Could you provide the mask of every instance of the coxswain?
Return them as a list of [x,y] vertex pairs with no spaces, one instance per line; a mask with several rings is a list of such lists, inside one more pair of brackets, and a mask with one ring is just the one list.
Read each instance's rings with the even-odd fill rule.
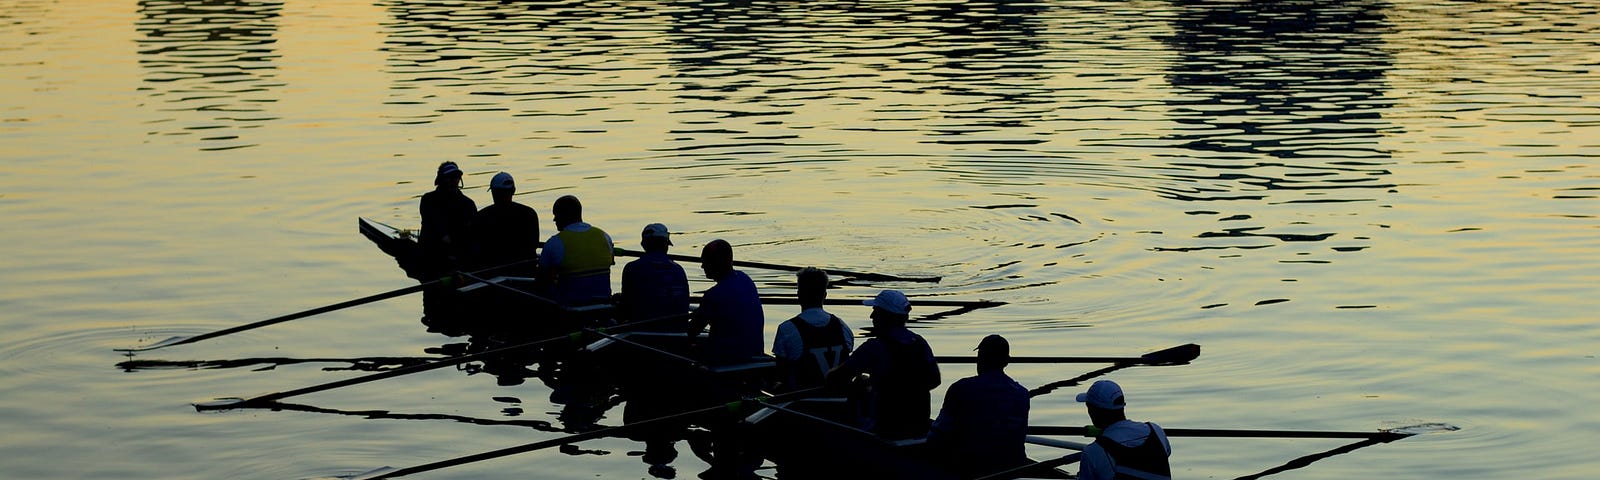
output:
[[865,305],[872,306],[873,331],[871,337],[828,375],[829,385],[841,385],[863,374],[867,374],[869,391],[864,405],[860,405],[860,426],[887,440],[900,440],[924,437],[929,433],[930,391],[941,383],[939,371],[930,347],[924,339],[907,328],[911,304],[903,293],[895,290],[883,290],[875,298],[865,301]]
[[551,286],[555,300],[566,306],[580,306],[608,302],[611,296],[610,269],[614,262],[614,247],[611,237],[600,229],[582,221],[582,205],[576,196],[567,195],[559,198],[553,203],[552,212],[558,232],[546,241],[540,256],[540,281]]
[[1028,463],[1024,448],[1030,402],[1029,392],[1003,371],[1009,360],[1009,343],[1001,335],[989,335],[981,340],[977,348],[977,375],[961,379],[953,383],[946,392],[943,405],[931,428],[929,441],[944,459],[952,464],[966,479],[1008,470]]
[[794,390],[822,386],[827,373],[846,359],[854,347],[854,336],[849,326],[838,317],[824,310],[823,306],[830,280],[826,273],[814,267],[806,267],[797,273],[797,295],[801,310],[797,316],[781,324],[775,334],[772,350],[778,366],[778,378],[783,382],[782,390]]
[[424,194],[420,201],[421,224],[418,242],[424,257],[425,269],[424,278],[431,279],[450,273],[459,268],[472,249],[471,226],[477,211],[475,203],[461,192],[463,173],[455,162],[447,161],[439,165],[434,181],[435,189]]
[[1100,380],[1091,385],[1087,392],[1077,395],[1077,401],[1085,403],[1093,426],[1100,431],[1094,442],[1084,448],[1078,478],[1088,480],[1136,479],[1143,480],[1171,480],[1169,460],[1171,448],[1163,429],[1154,423],[1130,421],[1126,418],[1124,410],[1126,401],[1120,386],[1111,380]]

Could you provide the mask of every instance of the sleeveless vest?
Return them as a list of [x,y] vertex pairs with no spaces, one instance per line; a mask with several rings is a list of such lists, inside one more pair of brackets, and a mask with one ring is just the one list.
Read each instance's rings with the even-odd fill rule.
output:
[[841,334],[843,321],[830,313],[829,321],[821,327],[814,326],[797,316],[789,321],[799,333],[804,350],[794,370],[794,384],[807,386],[822,385],[827,372],[844,361],[849,354],[850,350]]
[[609,269],[614,263],[613,251],[606,241],[605,232],[592,226],[588,229],[580,232],[570,231],[561,231],[556,235],[561,239],[564,253],[561,263],[556,267],[560,275],[570,278],[584,277],[605,274],[609,274]]
[[1149,433],[1142,445],[1131,447],[1125,446],[1104,436],[1096,438],[1095,443],[1101,446],[1110,457],[1115,465],[1115,480],[1171,480],[1171,474],[1167,453],[1156,433],[1154,427],[1146,423]]

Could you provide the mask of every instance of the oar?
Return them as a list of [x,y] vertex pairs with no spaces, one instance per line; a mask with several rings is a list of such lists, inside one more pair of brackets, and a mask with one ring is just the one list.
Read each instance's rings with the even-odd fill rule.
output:
[[[1032,363],[1039,364],[1091,363],[1107,363],[1123,365],[1176,365],[1188,363],[1200,355],[1200,346],[1196,344],[1186,344],[1144,354],[1138,357],[1046,356],[1014,356],[1009,358],[1009,363],[1014,364]],[[936,356],[935,360],[941,363],[977,363],[977,356]]]
[[999,472],[979,477],[975,480],[1001,480],[1017,478],[1027,475],[1038,469],[1052,469],[1056,467],[1073,463],[1080,461],[1082,453],[1073,453],[1055,459],[1044,461],[1034,462]]
[[[831,275],[850,277],[864,280],[881,281],[894,281],[938,283],[942,278],[937,276],[925,277],[908,277],[885,274],[865,272],[857,272],[839,269],[823,268],[822,270]],[[758,262],[734,260],[733,265],[743,267],[796,272],[801,270],[805,267]],[[670,259],[682,262],[700,262],[701,258],[692,256],[675,254],[667,254]],[[645,252],[636,251],[619,248],[614,248],[613,252],[617,255],[636,257],[642,256]]]
[[[911,301],[914,306],[945,307],[976,308],[987,308],[1005,305],[1007,302],[987,300],[956,300],[922,299],[912,296]],[[801,301],[797,297],[779,296],[761,296],[761,302],[765,305],[799,305]],[[855,306],[863,305],[864,299],[829,298],[822,301],[826,305]],[[702,297],[690,297],[690,303],[698,304]]]
[[[503,347],[476,353],[447,358],[424,364],[400,368],[342,380],[248,398],[227,398],[193,405],[198,410],[222,410],[257,406],[292,397],[355,385],[457,365],[487,357],[492,357],[545,344],[563,340],[578,341],[582,332],[575,332],[571,334]],[[627,328],[653,322],[687,318],[688,314],[677,314],[634,322],[617,326],[611,329]]]
[[[124,352],[142,352],[179,345],[183,345],[294,320],[406,295],[422,291],[435,286],[447,286],[455,281],[455,276],[451,275],[416,285],[356,299],[307,310],[212,332],[188,337],[176,336],[148,346],[114,350]],[[525,263],[525,260],[480,271],[480,273]]]
[[1083,451],[1088,445],[1084,443],[1066,441],[1057,439],[1037,436],[1028,435],[1024,437],[1025,443],[1047,446],[1077,451]]
[[[1221,429],[1163,428],[1168,437],[1233,438],[1317,438],[1368,439],[1389,442],[1414,435],[1414,433],[1399,432],[1391,430],[1365,431],[1332,431]],[[1087,426],[1080,427],[1064,426],[1028,426],[1027,434],[1038,435],[1075,436],[1091,437],[1098,435],[1098,429]]]
[[1322,452],[1300,457],[1280,465],[1255,474],[1238,477],[1234,480],[1253,480],[1287,471],[1299,469],[1307,467],[1314,463],[1323,459],[1345,454],[1364,448],[1388,442],[1393,440],[1375,439],[1368,439],[1359,441]]
[[626,431],[654,424],[711,413],[723,410],[736,411],[742,408],[746,402],[762,402],[781,401],[798,398],[818,392],[821,388],[811,388],[787,393],[762,399],[749,399],[732,402],[597,430],[470,455],[399,469],[381,468],[356,477],[351,480],[374,480],[398,477],[508,456],[598,438],[616,436]]
[[117,363],[114,367],[129,372],[144,370],[177,369],[222,369],[252,367],[265,364],[264,369],[271,369],[279,366],[308,363],[348,363],[349,367],[341,368],[324,366],[323,370],[356,370],[375,371],[424,363],[438,359],[440,357],[371,357],[349,358],[299,358],[277,357],[210,360],[130,360]]
[[700,361],[674,353],[608,333],[595,329],[584,329],[584,331],[619,343],[661,355],[676,360],[684,362],[694,367],[705,367]]
[[1092,371],[1071,379],[1053,382],[1033,389],[1029,391],[1030,397],[1035,397],[1049,393],[1059,388],[1076,386],[1086,380],[1102,376],[1115,371],[1136,366],[1159,366],[1187,364],[1199,355],[1200,349],[1197,344],[1187,344],[1147,354],[1138,358],[1119,359],[1112,357],[1099,358],[1099,360],[1113,360],[1117,362],[1107,367]]

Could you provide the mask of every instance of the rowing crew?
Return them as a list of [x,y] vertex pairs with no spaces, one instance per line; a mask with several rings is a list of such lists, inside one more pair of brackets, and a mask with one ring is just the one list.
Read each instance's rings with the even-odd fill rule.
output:
[[[558,232],[538,247],[538,213],[514,201],[515,185],[510,173],[498,172],[489,184],[495,202],[481,211],[460,191],[462,172],[454,162],[443,162],[436,173],[435,190],[422,196],[420,245],[435,273],[466,266],[484,267],[522,261],[558,302],[571,306],[610,302],[619,306],[619,321],[628,322],[692,313],[687,325],[657,322],[650,331],[687,331],[693,338],[709,327],[700,357],[710,365],[740,363],[762,355],[763,312],[758,292],[749,275],[734,269],[732,246],[721,238],[705,244],[700,258],[705,276],[715,282],[691,313],[686,273],[666,254],[672,244],[669,229],[658,222],[646,226],[640,235],[645,254],[624,267],[620,294],[612,298],[609,269],[615,264],[613,240],[606,232],[583,221],[581,202],[571,194],[557,199],[551,209]],[[977,374],[951,384],[938,417],[930,424],[930,391],[941,383],[939,369],[927,341],[906,327],[912,305],[900,291],[884,290],[864,304],[872,307],[872,336],[857,349],[849,325],[823,308],[829,280],[823,271],[808,267],[797,274],[797,294],[802,312],[779,326],[771,349],[778,362],[781,388],[795,390],[826,385],[837,387],[861,378],[868,379],[856,421],[859,426],[889,441],[928,437],[928,442],[964,476],[977,476],[1023,465],[1028,461],[1022,449],[1028,423],[1029,392],[1003,372],[1009,361],[1009,343],[999,335],[987,335],[978,346]],[[1123,413],[1125,399],[1118,384],[1103,379],[1078,396],[1101,434],[1084,450],[1079,479],[1170,479],[1170,445],[1159,425],[1129,421]]]

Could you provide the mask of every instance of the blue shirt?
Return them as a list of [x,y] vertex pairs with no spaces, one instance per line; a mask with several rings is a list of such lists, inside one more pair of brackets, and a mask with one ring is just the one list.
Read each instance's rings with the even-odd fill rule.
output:
[[966,475],[979,476],[998,472],[1027,463],[1024,448],[1030,402],[1029,392],[1000,369],[991,369],[957,381],[947,389],[942,409],[933,424],[930,439]]
[[[626,322],[654,319],[665,316],[690,312],[688,280],[684,269],[670,258],[665,252],[647,252],[639,258],[625,265],[623,269],[621,290],[623,297],[621,319]],[[640,330],[682,332],[686,323],[686,319],[674,321],[658,321],[642,326]]]
[[706,350],[707,361],[714,364],[738,363],[763,354],[763,344],[764,314],[756,286],[747,274],[734,269],[704,293],[701,303],[693,315],[696,324],[703,325],[708,324],[710,328]]

